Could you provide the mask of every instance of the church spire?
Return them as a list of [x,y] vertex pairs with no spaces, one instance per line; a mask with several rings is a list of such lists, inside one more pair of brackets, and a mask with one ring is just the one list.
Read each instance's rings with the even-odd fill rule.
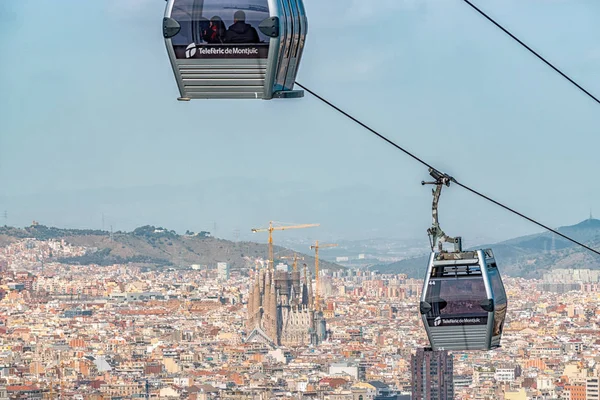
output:
[[270,290],[268,306],[269,310],[269,329],[268,334],[275,343],[277,343],[277,298],[276,286],[273,280],[270,285]]
[[309,303],[308,298],[309,300],[308,291],[308,285],[307,270],[307,266],[308,265],[304,264],[304,281],[302,286],[301,295],[301,305],[305,307],[306,305],[307,307]]
[[313,292],[312,287],[312,277],[310,273],[309,274],[309,281],[307,282],[308,288],[308,304],[310,309],[312,310],[314,306]]
[[288,300],[288,305],[292,306],[296,306],[298,302],[297,301],[297,295],[295,291],[295,287],[292,283],[291,287],[290,296]]

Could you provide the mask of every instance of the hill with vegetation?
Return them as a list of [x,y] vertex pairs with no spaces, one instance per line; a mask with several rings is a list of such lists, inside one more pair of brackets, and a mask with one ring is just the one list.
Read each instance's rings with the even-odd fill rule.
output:
[[[508,276],[515,276],[527,278],[540,278],[548,270],[563,268],[586,269],[600,269],[600,257],[585,249],[555,234],[549,232],[520,237],[494,244],[480,245],[476,248],[492,248],[501,271]],[[575,225],[560,227],[557,231],[593,248],[600,250],[600,220],[590,218]],[[370,268],[382,272],[405,273],[410,277],[417,278],[422,278],[427,267],[428,255],[404,260],[386,265],[377,265]]]
[[[254,267],[256,258],[268,259],[268,245],[251,242],[233,242],[212,237],[209,232],[202,231],[197,233],[188,231],[181,235],[172,230],[147,225],[137,228],[131,232],[110,232],[99,230],[64,229],[39,225],[33,225],[26,228],[0,227],[0,247],[27,238],[42,240],[63,240],[72,245],[87,248],[86,254],[82,256],[49,260],[69,264],[89,265],[94,264],[102,266],[117,264],[133,264],[151,267],[188,267],[195,264],[214,268],[217,262],[227,262],[232,270],[246,271]],[[293,257],[294,251],[274,245],[275,261],[276,265],[279,257]],[[304,261],[299,261],[299,266],[304,262],[314,273],[314,257],[303,253]],[[325,269],[338,270],[344,268],[336,264],[320,260],[320,266]],[[287,264],[291,264],[291,260],[284,260]]]

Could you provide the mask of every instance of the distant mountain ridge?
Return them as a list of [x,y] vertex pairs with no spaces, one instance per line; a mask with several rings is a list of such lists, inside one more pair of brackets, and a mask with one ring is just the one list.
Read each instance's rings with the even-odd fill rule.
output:
[[[345,238],[361,239],[365,236],[388,236],[398,232],[411,232],[410,222],[389,222],[404,220],[402,208],[398,208],[396,200],[400,195],[405,196],[397,186],[381,188],[363,184],[334,186],[317,182],[305,182],[272,180],[261,177],[256,179],[238,178],[215,178],[187,184],[162,184],[145,186],[87,189],[26,194],[10,196],[0,193],[0,212],[8,209],[9,225],[25,226],[36,220],[50,226],[69,226],[81,229],[93,228],[109,230],[111,225],[116,230],[130,231],[142,225],[166,226],[179,232],[189,229],[211,231],[215,236],[234,241],[238,237],[243,240],[254,241],[250,228],[265,226],[270,221],[284,221],[294,224],[320,222],[319,230],[290,230],[285,236],[290,238],[305,237],[327,241]],[[417,207],[421,204],[418,198],[407,197],[403,207]],[[372,199],[378,198],[379,207],[372,207]],[[7,223],[0,214],[0,223]],[[336,213],[330,212],[334,206]]]
[[[508,276],[517,276],[529,278],[540,278],[546,270],[558,268],[579,268],[600,269],[600,257],[581,247],[551,232],[546,232],[511,239],[494,244],[479,245],[475,248],[492,248],[501,271]],[[560,227],[555,230],[593,248],[600,248],[600,220],[591,218],[574,225]],[[427,267],[428,255],[424,255],[419,257],[408,259],[385,265],[377,265],[371,268],[384,272],[405,273],[414,278],[422,278]]]
[[[175,231],[149,225],[137,228],[131,232],[119,232],[112,233],[99,230],[64,229],[40,225],[34,225],[24,228],[0,227],[0,248],[22,239],[33,238],[40,240],[63,239],[68,243],[90,249],[84,256],[49,260],[70,264],[89,264],[106,265],[130,263],[153,267],[161,267],[199,264],[214,267],[217,262],[227,262],[233,270],[245,271],[255,267],[255,258],[268,258],[268,245],[250,242],[233,242],[211,237],[209,232],[194,233],[189,231],[184,235],[179,235]],[[294,251],[278,246],[274,246],[275,264],[279,257],[292,256]],[[314,274],[314,257],[303,253],[304,260],[298,262],[300,267],[305,263]],[[345,269],[336,264],[319,259],[320,268],[336,270]],[[291,260],[285,260],[287,264],[291,264]]]

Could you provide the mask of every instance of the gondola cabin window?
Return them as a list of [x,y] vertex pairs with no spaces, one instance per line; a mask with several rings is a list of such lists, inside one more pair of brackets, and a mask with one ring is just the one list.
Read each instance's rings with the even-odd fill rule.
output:
[[173,6],[171,17],[181,25],[181,31],[171,38],[174,51],[177,59],[192,59],[199,58],[204,59],[267,58],[270,38],[259,30],[259,24],[270,17],[267,0],[230,0],[226,1],[208,0],[175,0]]
[[504,322],[505,321],[507,306],[507,298],[504,286],[501,279],[499,272],[495,264],[492,264],[488,270],[488,274],[494,294],[495,306],[494,323],[493,336],[497,336],[502,334]]
[[426,300],[425,301],[431,305],[431,317],[444,316],[464,316],[487,315],[487,312],[481,307],[487,300],[485,285],[482,276],[464,277],[454,277],[434,278],[430,279],[427,290]]

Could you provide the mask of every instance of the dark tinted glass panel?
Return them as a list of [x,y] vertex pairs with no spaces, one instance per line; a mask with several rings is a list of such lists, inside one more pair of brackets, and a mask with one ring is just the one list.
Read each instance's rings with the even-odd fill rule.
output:
[[495,300],[494,326],[493,331],[493,335],[496,336],[502,334],[504,324],[506,315],[507,305],[507,299],[504,287],[498,270],[494,267],[488,270],[488,273],[494,294]]
[[486,311],[481,307],[487,302],[487,296],[483,279],[480,275],[479,277],[449,278],[434,278],[430,279],[426,295],[426,300],[432,307],[432,316],[450,316],[486,315]]
[[171,17],[181,24],[181,31],[171,39],[177,58],[268,58],[269,37],[263,34],[258,27],[263,20],[269,18],[269,12],[267,0],[175,0]]
[[506,302],[506,295],[505,290],[498,270],[496,267],[488,269],[488,275],[490,279],[492,288],[496,302]]

